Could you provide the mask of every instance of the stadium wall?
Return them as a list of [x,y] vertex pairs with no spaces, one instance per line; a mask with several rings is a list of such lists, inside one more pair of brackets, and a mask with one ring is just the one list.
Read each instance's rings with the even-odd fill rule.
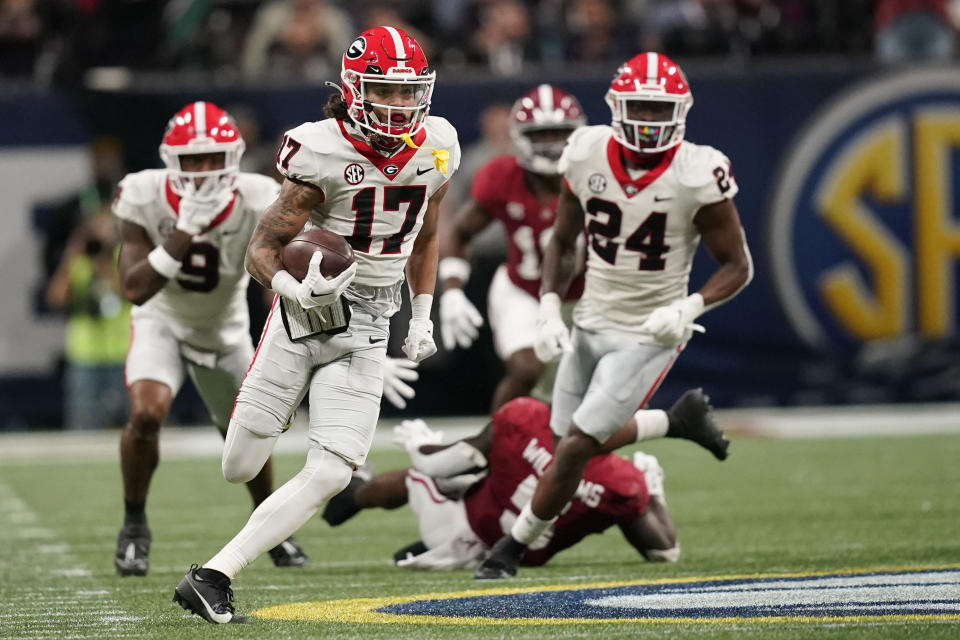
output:
[[[696,103],[688,120],[688,140],[721,148],[730,158],[741,190],[736,200],[753,254],[756,279],[737,299],[703,318],[708,333],[693,340],[654,400],[669,403],[685,388],[703,385],[718,406],[737,407],[945,401],[960,398],[960,351],[957,347],[957,257],[960,252],[960,192],[960,78],[954,70],[924,67],[894,70],[839,68],[773,68],[745,72],[712,67],[688,68]],[[9,230],[2,239],[4,271],[0,325],[0,429],[56,424],[50,409],[53,369],[60,347],[59,320],[35,315],[39,259],[31,215],[39,203],[75,188],[84,178],[83,143],[95,134],[114,134],[125,142],[131,171],[158,165],[157,142],[169,115],[186,102],[201,98],[253,110],[268,141],[302,121],[319,119],[329,89],[317,87],[177,89],[148,84],[124,91],[92,91],[73,96],[17,94],[0,97],[0,179]],[[418,395],[406,412],[421,414],[482,414],[500,370],[485,332],[485,342],[466,352],[441,353],[422,364]],[[569,74],[512,80],[438,81],[432,112],[453,121],[465,146],[477,138],[477,115],[492,100],[509,101],[538,81],[552,81],[580,96],[592,124],[610,120],[603,98],[608,76]],[[482,308],[488,279],[499,255],[482,256],[468,293]],[[690,284],[697,287],[712,269],[710,257],[699,255]],[[32,168],[23,158],[40,159]]]

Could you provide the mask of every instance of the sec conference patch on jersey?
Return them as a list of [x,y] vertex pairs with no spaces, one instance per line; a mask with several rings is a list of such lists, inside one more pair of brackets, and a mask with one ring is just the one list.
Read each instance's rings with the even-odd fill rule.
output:
[[960,566],[920,569],[760,576],[733,576],[591,584],[577,587],[551,586],[490,589],[453,593],[285,604],[253,611],[255,617],[287,620],[359,623],[428,623],[473,625],[506,624],[524,625],[605,623],[722,624],[796,622],[823,623],[905,620],[960,620]]

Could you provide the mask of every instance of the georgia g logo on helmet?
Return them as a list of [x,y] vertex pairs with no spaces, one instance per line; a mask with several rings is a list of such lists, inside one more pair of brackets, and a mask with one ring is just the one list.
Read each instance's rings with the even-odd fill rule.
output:
[[351,44],[348,48],[345,55],[350,59],[356,59],[362,56],[367,46],[366,39],[362,36],[358,36]]

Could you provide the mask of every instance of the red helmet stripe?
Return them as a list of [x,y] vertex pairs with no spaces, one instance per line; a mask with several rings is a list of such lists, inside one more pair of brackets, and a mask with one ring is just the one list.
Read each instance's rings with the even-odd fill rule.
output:
[[196,137],[201,138],[207,137],[206,106],[206,102],[194,102],[194,114]]
[[394,47],[398,67],[402,68],[406,68],[406,60],[408,56],[405,50],[400,33],[393,27],[387,26],[385,29],[391,37]]

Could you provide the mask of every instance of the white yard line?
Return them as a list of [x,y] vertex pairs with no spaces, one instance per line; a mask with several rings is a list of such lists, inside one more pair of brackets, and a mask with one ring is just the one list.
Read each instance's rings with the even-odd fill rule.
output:
[[70,545],[59,539],[55,531],[42,525],[36,514],[7,484],[0,482],[0,541],[0,562],[7,573],[31,576],[36,590],[5,589],[3,606],[0,610],[0,628],[3,638],[11,640],[45,638],[139,638],[137,625],[142,619],[129,615],[104,585],[91,578],[93,572],[73,555]]
[[[941,433],[960,433],[960,402],[912,405],[886,405],[843,407],[780,408],[716,410],[718,421],[732,435],[776,438],[812,438],[913,435]],[[39,459],[68,458],[74,462],[87,461],[118,460],[119,431],[90,432],[50,431],[0,434],[0,461],[27,461]],[[213,426],[195,427],[165,427],[161,433],[161,456],[166,459],[177,459],[219,456],[223,442]],[[427,423],[433,428],[442,431],[446,442],[475,433],[487,422],[484,416],[447,418],[430,418]],[[280,437],[276,449],[277,453],[303,453],[307,445],[305,416],[302,411],[293,427]],[[392,428],[400,420],[382,420],[374,441],[374,449],[397,447],[391,443]]]

